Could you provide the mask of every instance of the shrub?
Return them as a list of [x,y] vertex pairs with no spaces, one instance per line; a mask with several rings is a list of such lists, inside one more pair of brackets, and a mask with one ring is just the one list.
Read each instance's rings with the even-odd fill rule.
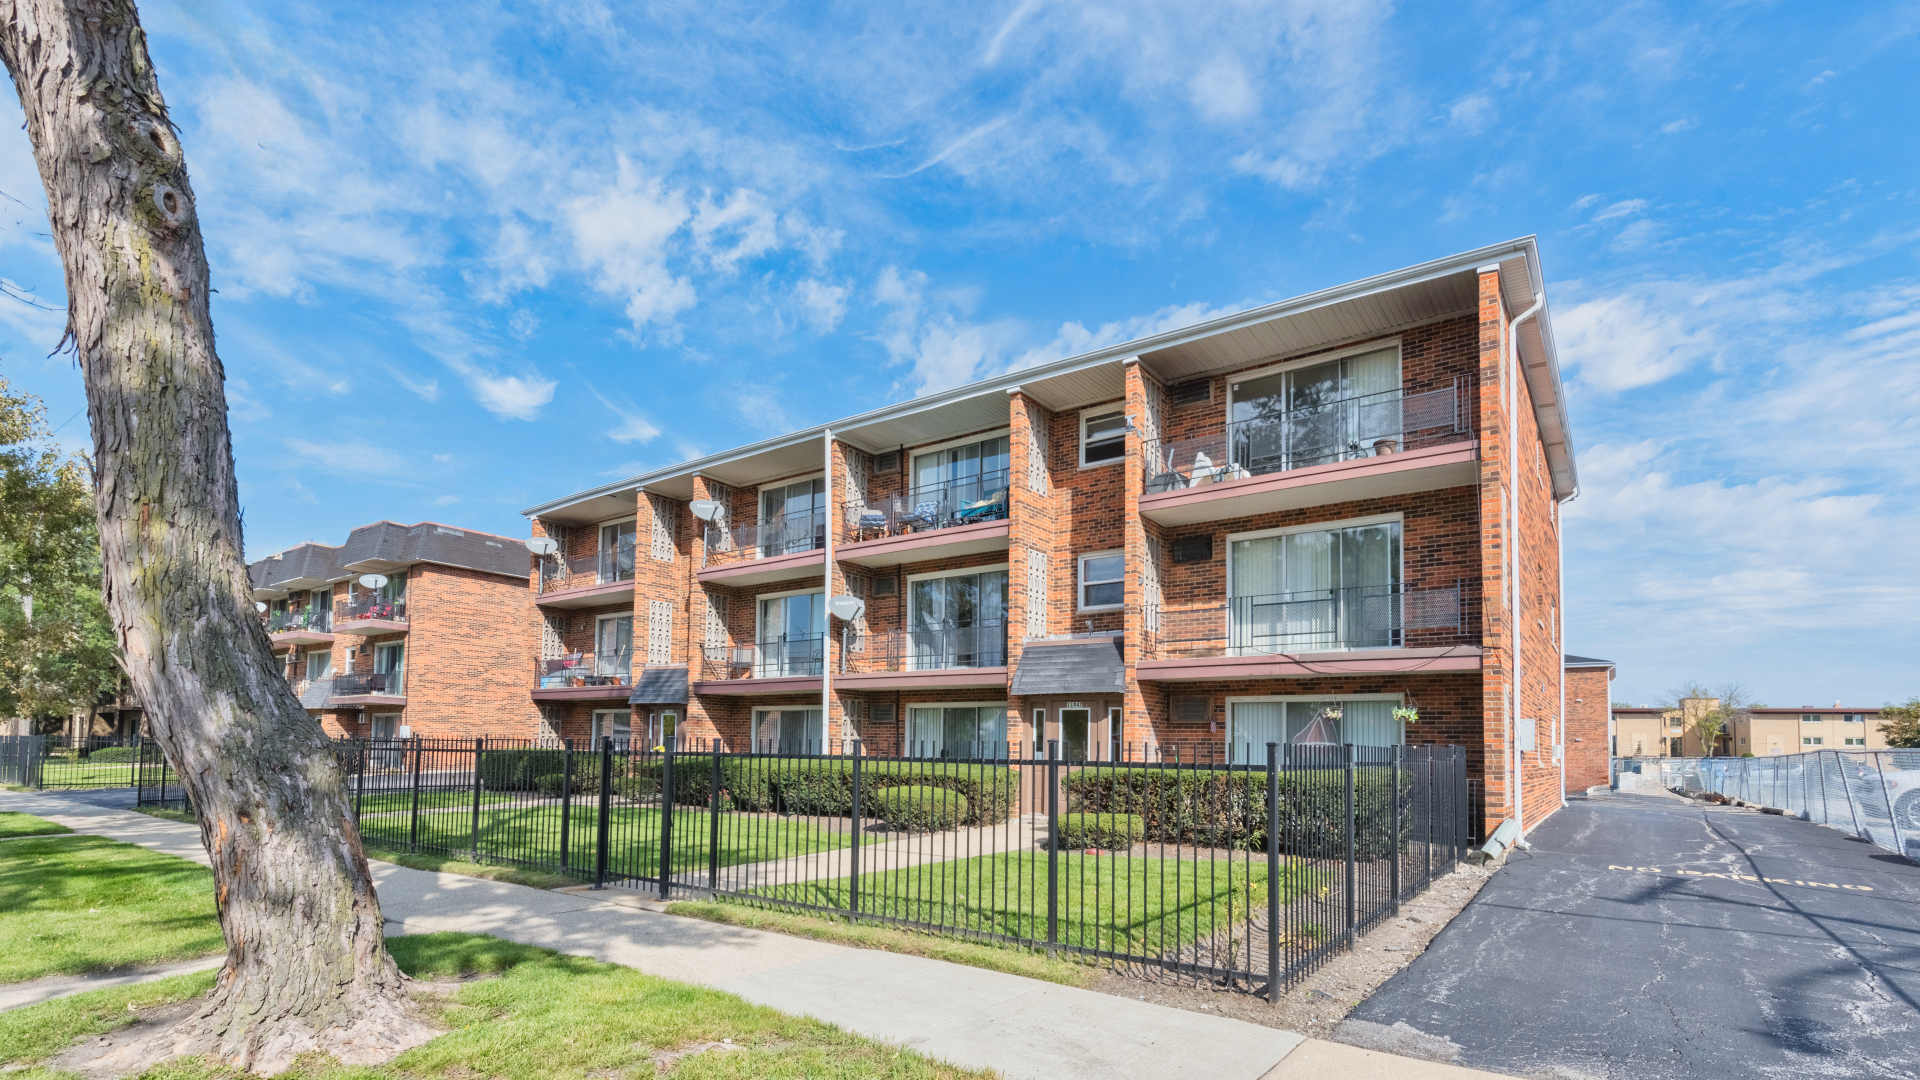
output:
[[950,830],[968,819],[969,813],[969,799],[952,789],[915,785],[890,786],[877,793],[874,802],[877,815],[891,829],[910,832],[929,832]]
[[632,802],[646,801],[659,797],[659,781],[649,776],[628,776],[613,779],[610,784],[612,797]]
[[562,794],[566,779],[565,774],[556,772],[542,775],[536,778],[533,786],[535,791],[543,797],[556,798]]
[[87,760],[96,763],[130,763],[138,760],[139,748],[135,747],[104,747],[91,751],[87,756]]
[[1121,850],[1130,848],[1145,837],[1145,822],[1139,815],[1131,814],[1068,813],[1060,816],[1061,848],[1094,848],[1106,850]]
[[[794,759],[774,757],[726,756],[721,759],[721,784],[730,808],[748,812],[771,812],[846,817],[852,813],[852,758]],[[1019,791],[1019,773],[1008,767],[921,762],[887,762],[867,760],[862,763],[863,816],[877,816],[875,799],[887,788],[912,785],[942,788],[964,795],[969,806],[967,824],[985,824],[1003,820],[1012,813]],[[707,806],[712,795],[713,756],[691,753],[674,757],[674,799],[678,805]],[[663,765],[656,758],[637,771],[642,775],[660,777]]]
[[[1266,846],[1266,778],[1263,771],[1209,769],[1083,768],[1070,773],[1063,781],[1068,812],[1138,815],[1143,819],[1147,841],[1260,851]],[[1345,814],[1344,770],[1335,769],[1285,771],[1279,778],[1281,848],[1291,854],[1326,856],[1344,852]],[[1361,768],[1355,773],[1355,855],[1369,859],[1384,857],[1392,848],[1389,837],[1392,807],[1390,773],[1382,768]],[[1402,797],[1412,788],[1411,772],[1402,773]],[[1411,817],[1403,805],[1403,831],[1411,830]]]

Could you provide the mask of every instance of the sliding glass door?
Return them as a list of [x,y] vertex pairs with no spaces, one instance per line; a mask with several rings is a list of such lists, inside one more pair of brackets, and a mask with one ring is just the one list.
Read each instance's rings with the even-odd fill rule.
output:
[[1400,594],[1401,574],[1401,527],[1398,521],[1319,531],[1297,532],[1232,541],[1229,589],[1229,640],[1234,655],[1389,647],[1401,644]]
[[1228,759],[1235,764],[1258,764],[1266,761],[1267,743],[1279,743],[1282,747],[1337,746],[1348,743],[1368,747],[1397,745],[1404,742],[1403,725],[1392,716],[1398,700],[1334,699],[1268,699],[1230,702],[1228,729]]
[[1005,666],[1006,660],[1005,617],[1008,575],[1005,569],[910,580],[908,616],[912,670]]
[[1401,378],[1399,349],[1393,347],[1232,384],[1233,464],[1256,475],[1375,454],[1382,439],[1397,439],[1401,430]]
[[1006,756],[1007,708],[1003,705],[930,705],[910,707],[908,711],[907,740],[907,757],[997,758]]
[[826,492],[824,478],[761,489],[760,553],[763,558],[824,548],[826,520]]
[[758,677],[817,676],[821,674],[826,616],[824,593],[809,593],[761,599],[759,619]]

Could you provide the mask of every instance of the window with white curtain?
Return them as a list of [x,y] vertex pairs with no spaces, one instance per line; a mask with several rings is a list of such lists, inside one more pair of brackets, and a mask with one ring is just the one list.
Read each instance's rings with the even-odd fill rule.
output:
[[1390,647],[1402,644],[1401,597],[1401,523],[1393,521],[1234,539],[1229,552],[1229,639],[1233,655],[1244,655]]
[[817,754],[825,752],[823,715],[819,709],[759,709],[754,711],[752,729],[753,751],[762,753]]
[[1229,701],[1228,734],[1230,760],[1237,763],[1264,763],[1268,742],[1289,746],[1325,745],[1390,746],[1404,743],[1403,724],[1391,715],[1401,699],[1265,698]]
[[1004,756],[1006,752],[1007,726],[1007,708],[1003,704],[919,705],[909,707],[907,729],[907,756],[975,758]]
[[1402,432],[1400,355],[1398,345],[1307,366],[1299,367],[1231,384],[1232,464],[1255,475],[1376,454],[1381,440],[1397,440]]
[[313,650],[306,653],[306,680],[311,681],[324,679],[330,676],[332,659],[330,650]]
[[910,579],[908,585],[908,620],[912,670],[1003,666],[1006,662],[1006,629],[1007,569],[995,569]]

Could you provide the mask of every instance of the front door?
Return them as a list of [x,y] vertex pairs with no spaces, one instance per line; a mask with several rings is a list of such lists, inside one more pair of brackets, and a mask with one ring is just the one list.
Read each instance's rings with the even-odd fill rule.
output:
[[1061,749],[1064,759],[1068,761],[1083,761],[1087,759],[1092,713],[1090,709],[1083,707],[1063,708],[1058,711]]
[[678,716],[677,710],[661,710],[648,713],[648,747],[664,747],[667,739],[675,736]]

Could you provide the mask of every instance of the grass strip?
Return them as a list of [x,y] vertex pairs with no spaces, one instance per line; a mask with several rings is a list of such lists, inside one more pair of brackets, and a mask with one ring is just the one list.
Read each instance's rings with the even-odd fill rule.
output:
[[191,812],[157,807],[145,807],[137,806],[132,808],[136,812],[160,819],[192,825],[198,825],[197,817]]
[[226,948],[216,916],[212,871],[188,860],[99,837],[74,835],[16,840],[0,845],[0,984],[55,974],[76,974],[204,956]]
[[723,924],[811,938],[832,943],[929,958],[1076,987],[1088,987],[1099,970],[1072,956],[1054,959],[1014,946],[1004,946],[938,937],[926,933],[837,918],[807,915],[715,901],[678,901],[667,906],[669,913]]
[[582,884],[585,879],[578,876],[466,861],[453,856],[430,854],[417,854],[386,848],[367,842],[364,847],[368,858],[418,870],[470,876],[541,889],[552,889]]
[[29,814],[18,812],[0,812],[0,838],[66,834],[73,832],[70,828]]
[[[951,1080],[992,1075],[936,1062],[914,1052],[865,1039],[817,1021],[782,1014],[727,994],[643,974],[639,971],[478,935],[445,933],[388,939],[389,948],[402,970],[419,979],[491,974],[499,977],[468,982],[431,1007],[448,1032],[376,1069],[350,1068],[304,1058],[288,1076],[306,1080],[368,1080],[375,1077],[536,1080],[558,1077],[649,1077],[665,1073],[659,1055],[711,1043],[727,1043],[740,1049],[698,1053],[670,1063],[675,1080],[727,1080],[764,1077],[831,1077],[840,1080]],[[183,1000],[211,986],[211,972],[141,986],[99,991],[0,1014],[0,1061],[30,1068],[13,1073],[20,1080],[43,1080],[55,1074],[32,1066],[59,1053],[77,1039],[101,1035],[136,1018],[126,1009]],[[171,1061],[146,1075],[167,1080],[238,1077],[217,1064],[201,1061]]]

